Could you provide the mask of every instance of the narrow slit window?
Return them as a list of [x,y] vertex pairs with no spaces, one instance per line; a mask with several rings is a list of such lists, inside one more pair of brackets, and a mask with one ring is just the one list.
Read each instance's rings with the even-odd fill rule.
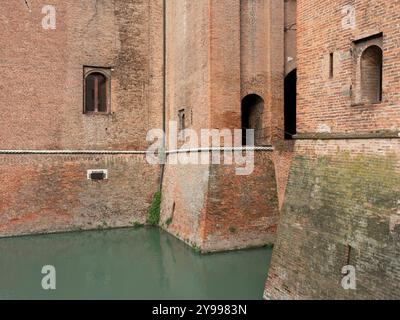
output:
[[330,53],[329,60],[329,77],[331,80],[334,76],[334,53]]
[[186,129],[186,122],[185,109],[181,109],[183,110],[180,110],[178,115],[179,119],[179,130],[182,131]]

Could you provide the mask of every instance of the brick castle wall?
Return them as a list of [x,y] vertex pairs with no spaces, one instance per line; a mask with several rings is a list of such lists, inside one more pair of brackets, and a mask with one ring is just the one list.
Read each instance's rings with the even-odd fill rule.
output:
[[[394,299],[400,296],[399,277],[399,212],[398,208],[399,188],[399,143],[397,138],[399,115],[399,80],[400,66],[398,37],[399,3],[395,1],[323,1],[314,2],[303,0],[297,2],[298,124],[298,138],[295,142],[294,153],[271,266],[265,292],[265,299]],[[355,103],[361,92],[360,57],[369,44],[381,43],[383,51],[383,101],[377,104]],[[356,268],[357,290],[345,290],[341,284],[343,278],[342,269],[348,263]],[[333,75],[330,77],[330,54],[333,54]],[[375,38],[383,33],[382,39]]]
[[[400,218],[398,202],[400,194],[399,183],[400,179],[399,140],[393,140],[375,139],[377,140],[297,141],[282,214],[278,229],[278,236],[269,273],[265,294],[265,299],[397,299],[400,294],[399,279],[399,258]],[[356,267],[356,290],[344,290],[341,284],[343,277],[342,268],[348,264]]]
[[[298,9],[297,27],[298,71],[298,133],[314,133],[320,131],[328,131],[332,133],[360,133],[382,131],[397,131],[399,127],[400,113],[398,106],[400,100],[399,85],[398,81],[400,66],[398,37],[399,5],[396,1],[386,1],[382,0],[371,2],[359,0],[351,1],[336,1],[322,0],[315,3],[310,1],[301,0],[297,1]],[[369,104],[359,105],[353,105],[355,97],[361,89],[357,79],[360,72],[360,57],[353,42],[383,32],[383,103],[374,105]],[[347,18],[353,15],[341,13],[350,4],[354,9],[354,28]],[[332,52],[334,57],[333,70],[333,77],[329,78],[330,60],[329,56]]]
[[[167,38],[166,81],[167,91],[166,114],[168,139],[173,135],[169,130],[169,121],[179,122],[178,115],[179,111],[184,109],[186,114],[186,126],[199,132],[201,128],[208,128],[210,124],[210,114],[209,89],[210,77],[209,56],[210,40],[209,35],[210,21],[208,1],[167,1],[166,12],[167,25],[166,34]],[[207,196],[209,169],[207,165],[168,165],[165,168],[162,191],[161,222],[164,228],[177,237],[193,245],[200,246],[201,240],[201,222]],[[167,149],[175,149],[168,144]],[[169,219],[170,225],[165,224]],[[179,145],[184,144],[180,140]]]
[[[264,100],[264,109],[262,116],[263,145],[271,144],[273,134],[271,115],[283,106],[282,102],[283,85],[271,90],[275,80],[283,80],[283,52],[284,48],[283,33],[283,3],[279,1],[202,1],[167,2],[167,119],[178,121],[178,112],[184,108],[187,113],[187,127],[200,133],[200,129],[241,129],[241,101],[247,94],[257,94]],[[255,171],[249,176],[236,176],[235,165],[167,165],[164,178],[161,217],[162,226],[172,234],[204,251],[225,250],[263,245],[274,241],[279,212],[276,179],[272,152],[256,154]],[[270,48],[269,43],[274,43],[274,51]]]
[[[166,89],[165,119],[177,121],[183,109],[187,127],[198,130],[207,128],[241,128],[241,100],[250,94],[257,94],[265,103],[261,119],[262,145],[274,145],[274,152],[256,153],[255,172],[249,176],[236,176],[233,166],[195,165],[165,165],[160,225],[172,234],[203,251],[227,250],[275,242],[279,211],[283,207],[265,297],[269,299],[282,298],[395,298],[399,296],[398,259],[399,216],[398,211],[399,147],[395,138],[399,131],[399,6],[397,1],[329,0],[267,1],[197,0],[166,1],[166,74],[163,80],[163,0],[53,1],[57,11],[57,29],[45,31],[41,26],[43,2],[34,0],[17,4],[3,1],[0,58],[3,74],[0,84],[2,113],[0,120],[0,149],[46,149],[145,150],[147,130],[163,126],[163,85]],[[151,198],[159,183],[160,167],[147,165],[142,155],[30,155],[0,155],[0,236],[121,226],[144,223]],[[112,68],[111,113],[107,115],[83,115],[83,69],[85,65]],[[362,83],[374,83],[362,77],[360,63],[363,50],[373,41],[383,49],[383,95],[381,103],[371,104],[360,99]],[[297,67],[298,78],[297,140],[283,142],[284,128],[283,88],[285,75]],[[346,262],[357,266],[358,291],[343,291],[340,270]],[[109,169],[109,179],[101,182],[87,181],[87,169]]]
[[[161,0],[124,1],[120,0],[104,1],[50,1],[56,10],[56,30],[42,28],[42,8],[49,3],[38,0],[34,0],[25,5],[24,1],[1,3],[0,62],[3,71],[0,83],[2,115],[0,119],[0,149],[67,150],[147,150],[146,134],[149,129],[162,127],[162,106],[163,78],[162,74],[163,46],[162,30],[163,22],[163,8]],[[159,168],[149,166],[142,156],[64,155],[2,155],[0,169],[1,187],[0,196],[0,236],[6,235],[132,225],[134,221],[143,223],[152,195],[158,188]],[[84,65],[113,68],[111,79],[111,113],[107,115],[83,115],[83,69]],[[109,169],[109,180],[94,183],[86,179],[87,169]]]
[[[144,156],[140,155],[1,155],[0,160],[0,178],[2,182],[0,186],[0,236],[6,236],[66,231],[95,229],[132,226],[146,223],[147,213],[154,192],[158,187],[158,167],[148,165]],[[108,179],[103,181],[95,181],[87,180],[86,172],[91,169],[108,169]]]
[[236,166],[228,166],[212,165],[210,170],[208,196],[207,213],[204,217],[203,250],[208,251],[214,251],[261,246],[274,243],[279,219],[279,206],[275,173],[272,152],[255,153],[255,166],[253,174],[241,176],[236,175]]

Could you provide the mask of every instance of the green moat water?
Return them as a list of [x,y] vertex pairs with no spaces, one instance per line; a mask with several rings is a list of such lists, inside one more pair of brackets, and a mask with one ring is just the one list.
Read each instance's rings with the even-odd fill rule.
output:
[[[0,299],[261,299],[272,252],[272,249],[264,248],[207,255],[200,255],[184,244],[166,233],[156,228],[139,228],[49,235],[0,239]],[[42,289],[41,282],[44,276],[41,272],[44,265],[53,265],[56,269],[56,290],[46,291]]]

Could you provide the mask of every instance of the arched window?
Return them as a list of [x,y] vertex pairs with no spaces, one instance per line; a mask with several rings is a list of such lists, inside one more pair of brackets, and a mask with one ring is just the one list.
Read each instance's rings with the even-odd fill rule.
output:
[[86,74],[85,77],[85,90],[84,113],[107,113],[110,111],[109,104],[109,77],[103,73],[94,71]]
[[368,103],[378,103],[382,101],[382,71],[383,53],[381,48],[376,45],[372,45],[365,50],[362,54],[361,59],[361,87],[362,101]]
[[285,135],[285,139],[292,139],[295,134],[296,136],[297,130],[297,73],[297,69],[292,70],[286,77],[284,83],[284,121]]
[[255,94],[250,94],[245,97],[242,101],[241,115],[242,117],[242,128],[243,132],[242,143],[244,145],[249,145],[253,142],[248,140],[246,134],[247,129],[254,129],[254,145],[262,145],[263,134],[262,117],[264,110],[264,100],[259,96]]

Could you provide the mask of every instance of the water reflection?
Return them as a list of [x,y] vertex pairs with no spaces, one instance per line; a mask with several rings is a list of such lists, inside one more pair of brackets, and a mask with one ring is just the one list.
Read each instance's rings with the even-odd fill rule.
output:
[[[142,228],[62,234],[16,238],[0,239],[0,299],[261,299],[272,250],[265,248],[200,256],[178,240],[155,228]],[[53,291],[44,291],[41,287],[42,274],[41,270],[44,265],[54,265],[57,272],[57,289]]]

